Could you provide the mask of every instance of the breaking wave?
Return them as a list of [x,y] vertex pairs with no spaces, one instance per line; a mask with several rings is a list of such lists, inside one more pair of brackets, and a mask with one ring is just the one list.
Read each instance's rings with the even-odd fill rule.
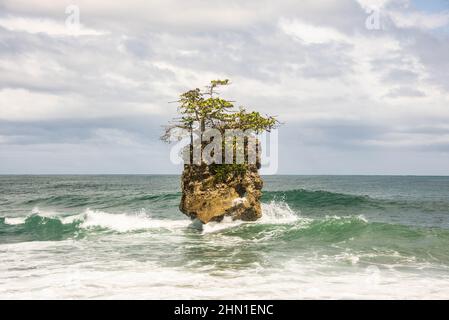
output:
[[[370,248],[375,245],[388,247],[393,243],[398,247],[407,247],[411,241],[425,241],[432,244],[437,249],[444,247],[449,241],[449,230],[437,228],[424,228],[388,223],[369,221],[362,215],[356,215],[313,217],[302,215],[300,211],[292,209],[287,202],[274,200],[262,204],[263,217],[255,222],[234,221],[227,217],[220,222],[213,222],[195,227],[201,235],[216,234],[238,237],[242,239],[258,241],[281,241],[291,245],[308,246],[328,244],[333,245],[340,242],[353,241],[361,248],[366,244]],[[28,217],[0,217],[0,242],[42,241],[53,240],[76,239],[100,233],[124,233],[159,232],[181,233],[188,231],[195,223],[180,215],[180,219],[165,219],[155,218],[143,210],[136,213],[113,213],[97,210],[88,209],[79,214],[71,215],[65,215],[55,212],[34,210]],[[449,257],[442,257],[445,261]]]

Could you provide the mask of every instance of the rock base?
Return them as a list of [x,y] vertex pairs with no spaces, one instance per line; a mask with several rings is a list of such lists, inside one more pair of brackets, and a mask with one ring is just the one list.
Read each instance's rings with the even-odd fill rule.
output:
[[181,212],[194,219],[198,219],[203,223],[207,223],[211,221],[220,221],[226,216],[230,216],[234,220],[238,219],[246,221],[254,221],[262,216],[260,201],[261,191],[263,184],[255,165],[247,165],[244,171],[225,177],[218,177],[213,168],[206,165],[185,165],[181,180],[182,196],[180,207]]

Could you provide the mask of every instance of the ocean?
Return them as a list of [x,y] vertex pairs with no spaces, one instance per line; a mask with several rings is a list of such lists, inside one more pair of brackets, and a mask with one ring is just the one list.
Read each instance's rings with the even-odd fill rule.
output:
[[398,176],[265,176],[262,201],[263,217],[257,222],[228,221],[203,225],[193,223],[179,211],[180,191],[180,177],[173,175],[109,175],[103,176],[0,176],[0,299],[300,299],[449,299],[449,177]]

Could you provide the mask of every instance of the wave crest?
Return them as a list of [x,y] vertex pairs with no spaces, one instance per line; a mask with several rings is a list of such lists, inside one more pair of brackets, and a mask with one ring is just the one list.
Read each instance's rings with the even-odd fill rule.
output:
[[296,189],[294,190],[264,192],[263,199],[268,200],[275,200],[279,199],[294,205],[308,207],[320,207],[318,208],[340,206],[344,207],[357,206],[376,202],[376,200],[366,196],[331,192],[322,190],[316,190]]
[[251,222],[247,222],[239,220],[234,220],[230,217],[224,217],[223,221],[217,222],[210,222],[202,226],[202,233],[204,234],[217,232],[232,228],[238,227],[242,225],[253,224],[257,224],[261,225],[268,224],[287,224],[292,223],[298,220],[299,218],[298,214],[291,209],[287,203],[273,200],[269,203],[261,203],[262,217],[255,221]]
[[10,235],[25,236],[26,240],[58,240],[73,237],[82,236],[86,230],[107,230],[122,233],[150,229],[162,229],[173,230],[186,227],[190,224],[190,220],[171,220],[153,219],[144,211],[132,214],[122,213],[111,213],[95,210],[86,209],[83,213],[69,216],[64,216],[59,213],[46,211],[40,211],[36,207],[28,217],[8,217],[0,218],[0,235]]

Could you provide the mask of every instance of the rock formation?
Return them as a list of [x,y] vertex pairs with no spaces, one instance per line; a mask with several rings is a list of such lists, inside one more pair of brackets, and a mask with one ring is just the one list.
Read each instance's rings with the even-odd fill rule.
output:
[[246,221],[252,221],[261,217],[261,209],[260,200],[263,183],[259,175],[258,170],[256,165],[245,165],[245,170],[233,173],[225,177],[223,177],[214,171],[214,166],[204,165],[185,165],[181,180],[182,196],[180,206],[180,210],[189,217],[197,219],[204,223],[212,221],[221,221],[225,216],[229,216],[233,219],[240,219]]
[[260,146],[257,135],[277,128],[279,121],[273,116],[264,116],[256,111],[247,111],[245,107],[241,105],[237,110],[232,101],[220,98],[217,90],[230,84],[229,79],[221,80],[211,80],[205,91],[197,88],[185,92],[181,94],[178,101],[178,112],[180,117],[174,118],[170,124],[166,126],[161,138],[165,142],[179,141],[188,137],[191,143],[183,149],[184,170],[182,176],[182,197],[179,209],[185,214],[193,219],[197,219],[203,223],[207,223],[211,221],[220,221],[226,216],[236,219],[248,221],[255,220],[261,217],[260,197],[263,183],[258,173],[260,166]]

